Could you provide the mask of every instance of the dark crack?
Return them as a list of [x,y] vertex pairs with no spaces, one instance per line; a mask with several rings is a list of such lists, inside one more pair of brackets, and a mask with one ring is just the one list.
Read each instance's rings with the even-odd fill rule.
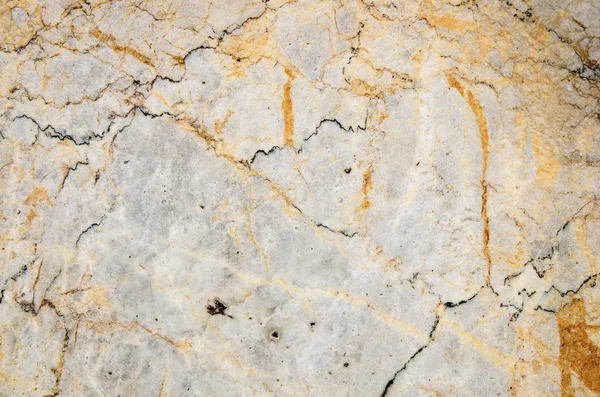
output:
[[[315,127],[315,131],[302,140],[305,142],[318,135],[321,127],[326,123],[332,123],[336,124],[339,128],[346,132],[352,133],[366,130],[366,118],[365,121],[364,126],[357,125],[356,132],[352,126],[345,128],[341,122],[334,118],[328,118],[320,121],[316,128]],[[245,160],[239,161],[243,164],[250,168],[252,163],[254,162],[259,155],[268,156],[274,152],[279,151],[284,147],[276,145],[267,150],[263,149],[258,149],[249,160]],[[295,150],[297,154],[303,151],[303,146]]]
[[258,155],[262,155],[267,156],[276,151],[282,150],[282,146],[274,146],[272,147],[266,151],[262,149],[259,150],[254,153],[250,160],[245,162],[246,165],[249,166],[255,161]]
[[104,221],[110,212],[111,212],[115,205],[115,203],[114,202],[105,214],[101,216],[100,220],[91,224],[79,234],[77,238],[75,243],[75,247],[78,247],[78,245],[82,237],[89,232],[102,225]]
[[419,348],[398,371],[394,373],[393,377],[388,381],[380,397],[386,396],[390,388],[394,383],[398,375],[406,369],[412,360],[425,350],[430,344],[434,339],[434,334],[436,330],[439,323],[440,319],[438,315],[436,315],[436,319],[429,334],[429,338],[428,342]]
[[343,235],[344,236],[350,238],[354,237],[357,233],[356,231],[352,232],[351,232],[344,230],[337,230],[333,229],[328,226],[321,223],[316,224],[317,227],[321,227],[331,232]]
[[[318,135],[320,128],[326,123],[333,123],[337,125],[341,129],[346,132],[351,132],[365,131],[367,127],[367,123],[366,118],[364,122],[364,126],[357,126],[356,131],[354,129],[352,126],[345,128],[340,121],[334,118],[328,118],[320,121],[318,125],[315,129],[315,132],[312,133],[307,137],[302,140],[305,142],[309,140],[314,136]],[[302,151],[302,147],[297,150],[298,154]],[[368,119],[368,114],[367,117]]]
[[104,134],[100,134],[92,133],[85,137],[78,137],[67,133],[67,131],[60,131],[55,128],[49,124],[43,127],[33,117],[23,114],[12,119],[13,122],[19,119],[27,119],[34,123],[40,131],[46,134],[50,138],[55,138],[63,141],[67,140],[72,142],[77,146],[85,145],[89,146],[91,141],[97,141],[101,140],[104,136]]
[[58,193],[60,193],[64,187],[66,181],[72,172],[76,171],[80,165],[89,165],[89,160],[86,159],[85,161],[77,161],[74,166],[69,167],[66,172],[60,184],[58,189]]
[[565,291],[562,291],[553,285],[545,292],[548,293],[552,290],[554,290],[559,293],[562,297],[564,297],[570,294],[578,294],[581,289],[589,283],[591,283],[592,288],[595,284],[600,273],[596,273],[594,274],[589,276],[585,279],[583,281],[576,289],[569,289]]
[[483,287],[473,295],[470,297],[466,299],[462,300],[458,302],[444,302],[444,306],[448,308],[450,308],[460,306],[469,302],[475,298],[485,287]]

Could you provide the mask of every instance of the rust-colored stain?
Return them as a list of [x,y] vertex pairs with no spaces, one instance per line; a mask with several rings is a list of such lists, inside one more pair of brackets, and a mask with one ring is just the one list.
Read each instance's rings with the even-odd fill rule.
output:
[[214,128],[215,132],[217,135],[221,135],[224,133],[225,127],[230,118],[233,113],[231,110],[228,110],[223,120],[214,122]]
[[44,201],[51,205],[53,204],[50,198],[46,189],[42,187],[35,187],[25,200],[25,205],[31,205],[36,206],[40,202]]
[[356,212],[361,212],[365,210],[372,205],[368,199],[368,194],[372,187],[372,170],[370,166],[363,174],[363,180],[362,193],[363,199],[361,205]]
[[217,140],[210,134],[206,128],[206,127],[203,126],[199,129],[195,130],[198,136],[205,140],[208,145],[210,146],[214,146],[217,142]]
[[351,88],[353,92],[357,95],[361,96],[365,96],[374,99],[384,99],[384,93],[382,89],[378,87],[369,84],[363,80],[359,79],[352,79],[350,83]]
[[26,226],[29,227],[31,226],[34,220],[38,215],[38,214],[34,209],[30,209],[27,215],[26,220]]
[[102,287],[96,286],[92,286],[87,292],[89,298],[95,305],[95,306],[99,308],[105,306],[109,303],[108,300],[108,291]]
[[56,368],[52,368],[52,372],[54,373],[55,377],[55,385],[53,388],[53,392],[57,395],[61,392],[60,385],[64,369],[66,351],[68,347],[69,336],[66,333],[63,343],[63,345]]
[[580,382],[591,391],[596,394],[600,394],[600,348],[592,342],[588,334],[588,330],[597,330],[598,326],[591,326],[586,323],[586,313],[585,304],[582,299],[575,299],[561,310],[557,315],[560,341],[560,355],[559,360],[561,371],[561,384],[562,396],[574,396],[575,392],[572,387],[571,382],[571,371],[575,372]]
[[165,369],[161,384],[159,392],[158,397],[162,397],[163,395],[164,388],[167,374],[167,369]]
[[125,53],[133,57],[139,61],[155,69],[155,67],[150,58],[146,56],[140,52],[132,48],[118,44],[115,38],[99,30],[96,30],[91,34],[99,40],[106,43],[112,50]]
[[489,161],[489,133],[483,107],[471,91],[466,89],[452,76],[448,74],[446,76],[450,87],[455,88],[461,95],[467,103],[475,116],[478,127],[481,142],[482,160],[482,168],[480,182],[482,188],[481,203],[481,215],[483,222],[483,252],[486,259],[488,269],[487,270],[486,281],[488,285],[490,284],[492,263],[489,247],[490,231],[487,205],[488,195],[488,186],[486,181],[486,177]]
[[40,202],[45,202],[53,208],[53,203],[46,189],[42,187],[35,187],[25,200],[24,203],[29,206],[30,206],[28,214],[26,218],[26,223],[27,227],[31,226],[34,220],[38,216],[38,212],[35,210]]
[[41,274],[41,270],[43,265],[43,259],[40,260],[40,265],[39,265],[37,274],[32,286],[32,292],[33,290],[35,295],[35,293],[36,287],[39,280]]
[[374,113],[373,117],[376,121],[379,124],[383,123],[385,120],[389,118],[389,114],[383,113],[384,112],[380,112],[375,114]]
[[267,177],[254,169],[252,169],[250,175],[255,176],[259,176],[269,182],[268,186],[270,187],[271,191],[277,195],[281,199],[286,203],[287,207],[293,208],[295,211],[300,212],[297,206],[293,201],[287,194],[282,187],[265,178]]
[[536,181],[538,185],[545,187],[552,187],[554,184],[561,169],[561,164],[557,155],[555,145],[550,139],[539,132],[534,132],[533,137],[533,145],[536,164]]
[[294,121],[293,104],[291,94],[292,82],[295,77],[293,73],[290,69],[286,68],[285,71],[288,79],[284,85],[283,90],[283,97],[281,105],[283,113],[284,123],[284,144],[294,148]]
[[578,244],[588,263],[591,272],[594,274],[598,273],[598,261],[596,256],[595,256],[590,248],[588,241],[588,228],[587,223],[589,214],[581,218],[581,222],[576,222],[581,224],[579,227],[575,226],[575,234]]
[[441,16],[429,14],[424,15],[424,17],[429,24],[436,27],[441,28],[458,31],[473,31],[479,29],[479,25],[480,24],[464,20],[453,18],[445,15]]

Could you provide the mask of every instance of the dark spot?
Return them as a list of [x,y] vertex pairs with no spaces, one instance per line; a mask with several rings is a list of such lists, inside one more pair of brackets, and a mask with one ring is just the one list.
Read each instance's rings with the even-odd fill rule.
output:
[[415,166],[419,166],[420,164],[420,162],[417,162]]
[[315,322],[311,322],[310,325],[311,327],[317,324]]
[[212,316],[217,315],[222,315],[226,316],[230,318],[234,318],[232,316],[226,313],[226,309],[229,307],[217,297],[213,299],[213,304],[208,304],[206,308],[208,313]]
[[347,362],[343,364],[345,366],[343,367],[348,367],[349,365],[349,363]]
[[122,163],[127,164],[128,164],[130,160],[127,160]]
[[274,339],[278,339],[279,337],[279,333],[276,331],[274,331],[271,335]]
[[348,174],[350,173],[352,169],[350,167],[345,169],[344,168],[344,172],[347,174]]

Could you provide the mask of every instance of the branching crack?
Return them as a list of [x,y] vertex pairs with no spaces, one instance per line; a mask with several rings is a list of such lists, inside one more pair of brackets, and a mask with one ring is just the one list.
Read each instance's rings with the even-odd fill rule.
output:
[[104,136],[104,134],[97,134],[93,133],[85,138],[77,137],[67,133],[66,131],[59,131],[49,124],[45,127],[42,127],[36,119],[24,114],[13,118],[12,122],[19,119],[27,119],[34,123],[40,131],[46,134],[50,138],[56,138],[62,141],[67,140],[72,142],[78,146],[85,145],[89,146],[90,142],[96,140],[101,140]]

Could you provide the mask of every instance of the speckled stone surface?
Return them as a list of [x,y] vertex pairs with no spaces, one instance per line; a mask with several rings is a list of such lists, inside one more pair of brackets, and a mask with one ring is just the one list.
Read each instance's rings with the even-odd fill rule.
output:
[[596,0],[323,0],[3,0],[0,9],[0,396],[600,396],[600,58],[600,2]]

